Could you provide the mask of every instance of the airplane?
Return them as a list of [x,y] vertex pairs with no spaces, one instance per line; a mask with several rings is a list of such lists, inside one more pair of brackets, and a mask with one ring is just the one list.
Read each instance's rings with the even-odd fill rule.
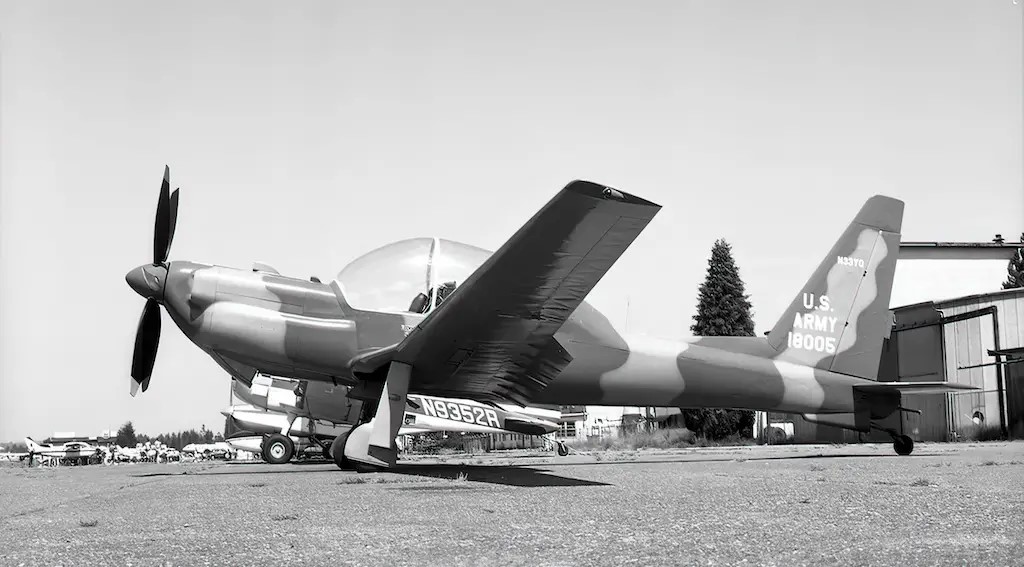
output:
[[30,453],[26,452],[8,452],[0,452],[0,461],[22,461],[29,457]]
[[105,448],[92,445],[86,442],[78,441],[73,441],[57,445],[48,444],[44,445],[37,443],[30,437],[26,437],[25,441],[28,448],[29,465],[31,465],[35,456],[40,456],[42,461],[48,461],[54,464],[65,463],[88,464],[102,462],[106,453]]
[[[232,392],[247,403],[231,405],[220,411],[240,429],[251,435],[233,435],[226,441],[236,449],[260,454],[267,463],[276,464],[286,463],[312,445],[319,446],[325,458],[332,459],[329,446],[333,440],[356,425],[363,401],[348,398],[349,387],[269,376],[257,373],[249,386],[233,378]],[[527,435],[543,435],[559,430],[560,411],[540,408],[519,408],[501,404],[497,407],[472,401],[409,394],[403,422],[397,436],[439,431],[472,433],[519,433]],[[568,447],[560,441],[555,441],[559,456],[568,455]],[[302,440],[297,445],[294,438]]]
[[[331,452],[338,467],[363,471],[384,470],[396,466],[396,442],[410,394],[474,400],[483,404],[699,407],[746,409],[798,414],[813,422],[863,432],[878,429],[890,434],[896,454],[910,455],[914,440],[878,421],[908,409],[901,406],[904,394],[944,392],[978,388],[943,382],[878,382],[882,344],[894,320],[889,304],[905,202],[879,194],[866,199],[766,336],[694,337],[678,341],[622,334],[584,298],[662,208],[658,204],[614,188],[583,180],[568,183],[494,252],[441,238],[415,238],[391,243],[355,259],[329,283],[284,276],[269,266],[257,263],[250,270],[168,259],[177,219],[179,188],[171,194],[169,166],[165,166],[155,217],[152,261],[126,273],[127,285],[147,300],[137,327],[130,382],[132,396],[149,387],[159,341],[162,307],[185,336],[231,375],[247,382],[258,372],[351,387],[347,396],[364,401],[357,426],[333,439]],[[817,247],[814,235],[794,233],[807,248]]]
[[228,460],[232,460],[235,456],[233,448],[226,441],[218,441],[211,443],[190,443],[186,445],[179,451],[175,450],[175,457],[180,460],[181,456],[188,456],[195,459],[202,458],[207,459],[222,458]]

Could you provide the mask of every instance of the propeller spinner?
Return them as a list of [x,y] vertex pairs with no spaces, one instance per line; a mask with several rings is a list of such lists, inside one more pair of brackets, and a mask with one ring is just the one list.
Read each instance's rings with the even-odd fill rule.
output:
[[163,300],[168,268],[167,259],[175,231],[178,203],[178,188],[172,194],[169,190],[169,167],[165,165],[165,171],[160,190],[155,220],[152,263],[140,266],[130,271],[126,276],[126,280],[130,287],[147,300],[138,324],[131,371],[130,394],[135,397],[140,387],[145,392],[148,388],[158,348],[161,328],[160,304]]

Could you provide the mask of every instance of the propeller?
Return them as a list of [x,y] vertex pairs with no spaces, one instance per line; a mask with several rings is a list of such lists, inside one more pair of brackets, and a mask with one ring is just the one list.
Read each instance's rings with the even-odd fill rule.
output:
[[128,273],[125,279],[133,289],[147,300],[137,327],[131,373],[130,392],[133,398],[141,387],[143,393],[148,389],[158,348],[161,329],[160,305],[163,301],[166,281],[169,267],[167,260],[175,232],[178,204],[178,188],[171,194],[169,167],[165,165],[165,171],[159,194],[154,226],[153,255],[152,264],[139,266]]

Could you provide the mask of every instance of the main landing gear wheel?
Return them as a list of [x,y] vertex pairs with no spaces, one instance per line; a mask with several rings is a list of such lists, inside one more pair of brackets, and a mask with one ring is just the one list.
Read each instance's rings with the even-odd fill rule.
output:
[[373,472],[381,472],[383,468],[353,460],[348,459],[344,454],[345,445],[352,430],[339,435],[335,438],[330,447],[331,460],[342,470],[353,470],[360,473]]
[[567,456],[569,453],[569,447],[562,442],[557,442],[557,454],[560,456]]
[[913,450],[914,442],[909,436],[903,435],[894,436],[894,449],[897,454],[903,456],[910,455]]
[[337,436],[332,442],[328,452],[331,460],[342,470],[352,470],[353,468],[352,463],[344,456],[344,448],[350,432],[346,432]]
[[294,454],[295,446],[291,438],[279,433],[274,433],[265,438],[262,444],[262,456],[267,463],[276,464],[281,464],[289,462]]

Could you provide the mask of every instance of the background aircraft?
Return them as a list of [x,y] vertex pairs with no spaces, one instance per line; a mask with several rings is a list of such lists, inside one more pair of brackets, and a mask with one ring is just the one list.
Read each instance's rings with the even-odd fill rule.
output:
[[[349,387],[322,382],[301,381],[257,374],[249,386],[237,379],[232,380],[232,394],[247,403],[230,405],[222,411],[244,433],[233,435],[226,440],[232,447],[261,454],[264,460],[273,464],[286,463],[311,445],[321,447],[325,458],[331,459],[330,446],[333,440],[357,424],[363,402],[348,398]],[[459,400],[410,395],[399,436],[441,431],[473,433],[519,433],[529,435],[543,435],[557,430],[560,412],[552,409],[528,408],[483,404],[469,400]],[[562,442],[555,442],[560,456],[568,455],[568,449]],[[301,439],[297,445],[294,438]]]
[[103,460],[105,453],[103,449],[86,442],[74,441],[56,445],[49,444],[43,445],[36,442],[31,437],[26,437],[25,441],[28,448],[30,466],[34,458],[38,457],[55,463],[94,464]]
[[[247,382],[259,371],[292,378],[352,386],[348,397],[364,401],[357,426],[334,439],[331,453],[340,467],[371,468],[394,466],[397,456],[395,438],[401,428],[409,393],[506,403],[740,408],[801,414],[810,421],[861,431],[879,427],[876,422],[900,410],[904,392],[945,392],[956,386],[944,383],[881,383],[876,381],[883,339],[890,330],[893,316],[888,309],[904,207],[903,201],[879,195],[870,198],[852,218],[767,337],[696,337],[679,342],[625,336],[583,299],[659,211],[660,206],[633,195],[590,182],[576,180],[563,188],[494,253],[442,239],[414,239],[385,246],[351,262],[330,284],[286,277],[267,269],[245,270],[167,259],[177,217],[178,189],[171,193],[166,167],[157,207],[152,262],[130,270],[125,279],[147,301],[138,327],[131,376],[132,393],[148,389],[159,340],[162,305],[182,333],[235,377]],[[816,237],[795,231],[777,244],[819,248]],[[888,429],[898,455],[910,454],[913,440]],[[455,289],[442,297],[441,286]]]

